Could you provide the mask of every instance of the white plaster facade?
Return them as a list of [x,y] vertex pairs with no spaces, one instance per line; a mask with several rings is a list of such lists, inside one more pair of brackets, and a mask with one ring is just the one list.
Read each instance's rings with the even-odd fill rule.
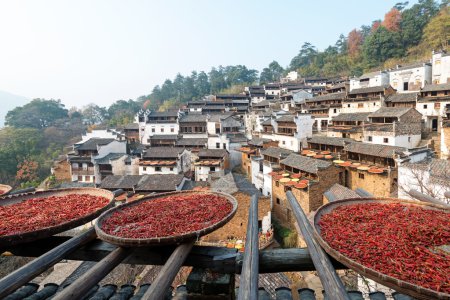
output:
[[253,156],[251,158],[251,174],[252,176],[251,181],[253,185],[255,185],[256,188],[262,192],[263,192],[264,181],[263,168],[263,157]]
[[345,99],[343,102],[341,110],[341,113],[347,113],[368,112],[374,112],[383,106],[382,100],[380,96],[380,99],[378,99],[374,101],[358,101],[354,100],[350,102],[345,102]]
[[417,64],[410,67],[404,67],[398,66],[394,69],[390,70],[389,75],[389,81],[390,85],[400,93],[417,92],[427,84],[431,84],[432,80],[432,67],[430,63],[425,63],[420,65]]
[[224,171],[224,170],[220,165],[218,166],[202,166],[196,165],[195,168],[195,181],[207,181],[210,174],[211,173]]
[[386,145],[404,147],[409,149],[417,147],[420,143],[421,139],[421,135],[400,135],[396,136],[391,132],[364,132],[363,137],[363,142],[368,143]]
[[448,54],[440,52],[438,52],[432,54],[432,83],[435,84],[441,84],[450,82],[450,54]]
[[76,144],[87,142],[86,141],[92,138],[96,138],[111,139],[123,140],[119,133],[114,130],[92,130],[91,132],[87,132],[82,135],[82,140]]
[[380,86],[389,84],[389,75],[390,74],[385,71],[380,71],[376,72],[365,74],[358,78],[351,78],[350,81],[350,90],[362,88]]

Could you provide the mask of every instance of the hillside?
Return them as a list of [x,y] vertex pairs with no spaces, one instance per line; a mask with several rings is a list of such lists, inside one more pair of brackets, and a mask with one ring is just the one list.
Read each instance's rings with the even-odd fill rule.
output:
[[0,91],[0,105],[1,103],[0,112],[0,127],[1,129],[4,125],[5,117],[8,111],[12,110],[16,107],[21,106],[25,104],[30,101],[26,97],[15,95],[4,91]]

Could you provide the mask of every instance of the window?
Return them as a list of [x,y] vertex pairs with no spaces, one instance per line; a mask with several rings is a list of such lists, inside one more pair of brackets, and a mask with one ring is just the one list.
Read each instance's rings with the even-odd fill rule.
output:
[[349,109],[351,105],[349,104],[347,106]]
[[219,134],[220,132],[220,128],[216,128],[215,130],[216,134]]
[[145,167],[143,167],[143,171],[146,171],[148,169]]
[[333,109],[333,112],[336,113],[337,113],[337,109]]
[[276,198],[276,202],[279,206],[280,203],[280,199],[278,198]]
[[431,96],[437,96],[437,91],[432,91],[431,94]]
[[362,103],[358,103],[358,108],[363,108],[364,106],[364,104]]
[[78,176],[77,180],[78,178],[78,181],[82,181],[83,177],[82,176]]
[[425,103],[423,106],[424,109],[427,109],[427,105]]
[[359,173],[358,175],[359,179],[364,179],[364,174],[363,173]]
[[174,132],[174,128],[170,128],[171,132]]
[[217,171],[216,170],[215,167],[210,167],[210,171],[213,172]]
[[372,140],[372,136],[368,136],[368,141],[371,142]]
[[385,143],[389,143],[389,138],[383,138],[383,142]]
[[284,141],[282,141],[282,144],[285,145],[287,143]]
[[152,128],[151,131],[154,132],[155,132],[155,128]]
[[434,102],[434,109],[440,109],[440,102],[436,102],[435,104]]
[[408,82],[404,82],[403,85],[403,90],[406,91],[409,89],[409,85]]
[[279,188],[279,182],[277,180],[275,184],[277,188],[278,186]]
[[216,149],[220,149],[220,143],[216,143]]
[[155,167],[155,171],[161,171],[161,167]]
[[170,171],[173,171],[174,168],[172,167],[171,166]]
[[164,132],[164,128],[162,126],[161,131],[162,132]]
[[408,142],[411,142],[411,137],[408,137]]
[[226,143],[223,143],[223,149],[226,149]]

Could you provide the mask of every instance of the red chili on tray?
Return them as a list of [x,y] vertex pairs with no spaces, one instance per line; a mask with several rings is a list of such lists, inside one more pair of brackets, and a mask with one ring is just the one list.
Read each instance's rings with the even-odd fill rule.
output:
[[38,198],[34,198],[15,204],[4,206],[0,206],[0,236],[19,234],[33,231],[57,225],[77,219],[85,216],[96,211],[109,203],[108,198],[86,194],[69,194],[65,196],[54,196]]
[[150,238],[174,236],[201,230],[210,226],[222,220],[233,210],[233,206],[226,198],[215,195],[207,194],[191,194],[193,195],[173,196],[146,201],[136,205],[124,208],[113,213],[102,222],[101,229],[106,233],[115,236],[126,238]]
[[323,216],[319,222],[322,237],[331,247],[351,259],[365,266],[382,273],[404,281],[440,292],[450,293],[450,255],[446,252],[437,247],[450,244],[450,214],[442,211],[427,209],[415,206],[399,204],[366,203],[342,206]]

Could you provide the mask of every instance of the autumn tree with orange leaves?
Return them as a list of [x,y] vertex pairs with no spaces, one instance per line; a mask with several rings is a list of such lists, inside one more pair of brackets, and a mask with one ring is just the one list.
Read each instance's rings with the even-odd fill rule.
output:
[[384,21],[380,24],[383,26],[389,31],[394,32],[398,32],[400,29],[400,25],[402,17],[401,13],[398,9],[394,7],[387,13],[385,15]]
[[355,57],[359,55],[361,46],[363,43],[363,37],[362,32],[356,29],[354,29],[350,33],[349,32],[347,44],[348,42],[348,53],[351,57]]

